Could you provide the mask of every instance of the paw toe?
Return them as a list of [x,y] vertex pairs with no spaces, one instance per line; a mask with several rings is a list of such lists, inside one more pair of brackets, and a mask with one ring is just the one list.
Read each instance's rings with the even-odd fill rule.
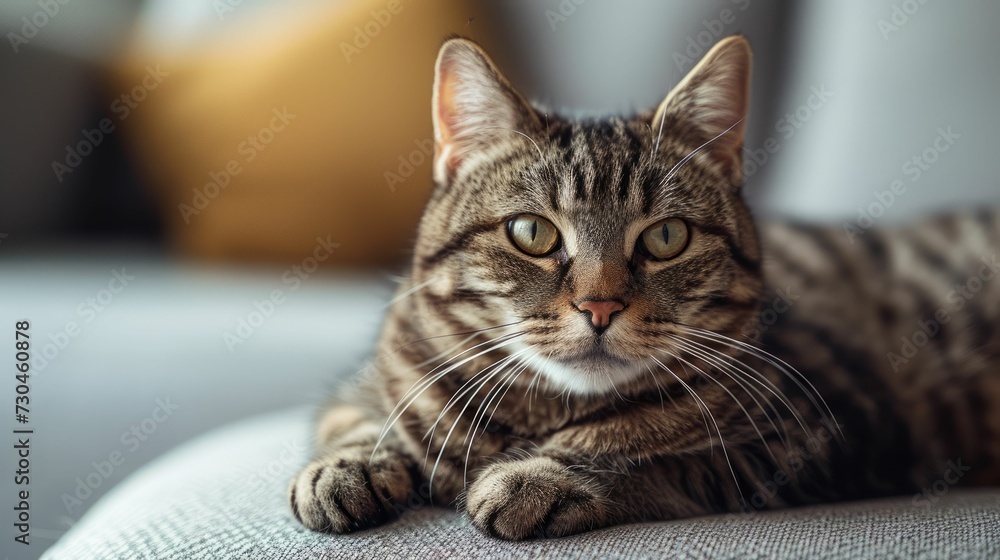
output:
[[337,533],[342,533],[367,528],[383,522],[388,518],[389,510],[381,497],[376,494],[368,465],[362,462],[323,462],[317,461],[307,467],[293,483],[289,491],[289,502],[294,516],[312,530]]
[[503,465],[486,472],[470,489],[467,499],[468,511],[474,525],[488,535],[509,540],[521,540],[530,538],[562,536],[577,533],[600,524],[604,512],[591,488],[559,465],[540,459],[535,463]]

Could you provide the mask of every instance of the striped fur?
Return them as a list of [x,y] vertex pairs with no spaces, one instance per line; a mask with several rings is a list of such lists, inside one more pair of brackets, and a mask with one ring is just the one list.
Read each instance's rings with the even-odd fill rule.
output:
[[[463,39],[446,42],[438,62],[435,104],[437,185],[420,225],[411,270],[385,323],[374,367],[353,392],[325,410],[317,431],[317,456],[291,484],[291,510],[309,529],[342,532],[371,527],[418,505],[458,503],[487,534],[509,539],[565,535],[614,524],[904,493],[918,502],[935,498],[920,492],[935,482],[989,484],[1000,482],[1000,330],[996,329],[1000,286],[993,264],[1000,241],[1000,221],[993,214],[942,219],[899,231],[868,231],[852,238],[843,231],[785,225],[758,229],[740,196],[740,157],[749,73],[749,50],[743,38],[730,38],[717,45],[654,113],[580,123],[543,113],[526,104],[479,48]],[[517,250],[506,236],[506,221],[524,212],[545,217],[559,229],[563,244],[550,256],[532,257]],[[691,231],[688,247],[671,261],[652,261],[635,248],[644,228],[670,217],[684,219]],[[581,298],[619,300],[626,306],[600,334],[575,306]],[[956,284],[979,288],[969,298],[952,293]],[[935,330],[927,321],[944,310],[949,318]],[[900,338],[916,341],[911,354]]]

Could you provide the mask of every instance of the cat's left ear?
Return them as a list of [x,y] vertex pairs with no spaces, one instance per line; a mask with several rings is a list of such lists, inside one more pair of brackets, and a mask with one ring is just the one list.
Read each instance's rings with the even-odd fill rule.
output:
[[737,187],[743,182],[742,153],[746,120],[749,110],[752,53],[748,42],[743,36],[731,36],[717,43],[674,89],[668,95],[658,108],[651,123],[654,134],[675,134],[686,141],[690,150],[700,149],[722,165],[733,186]]
[[472,41],[459,38],[447,41],[440,49],[437,61],[433,94],[433,116],[435,144],[434,179],[439,184],[448,184],[461,166],[471,164],[479,154],[498,143],[514,141],[526,141],[518,133],[530,135],[541,126],[537,114],[527,101],[515,90],[484,51]]

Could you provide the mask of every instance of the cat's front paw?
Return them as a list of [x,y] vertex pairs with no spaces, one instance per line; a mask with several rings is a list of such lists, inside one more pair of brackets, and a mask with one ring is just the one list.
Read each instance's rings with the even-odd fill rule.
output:
[[467,510],[474,525],[488,535],[511,540],[519,540],[535,537],[555,537],[569,535],[604,526],[609,524],[607,504],[601,497],[601,490],[592,480],[570,470],[550,458],[538,457],[530,459],[498,464],[489,467],[471,484],[466,497]]
[[308,528],[317,531],[343,533],[370,528],[397,516],[393,505],[403,502],[413,485],[407,458],[391,454],[380,457],[370,463],[368,454],[348,451],[336,452],[312,460],[292,482],[289,489],[289,503],[295,517]]

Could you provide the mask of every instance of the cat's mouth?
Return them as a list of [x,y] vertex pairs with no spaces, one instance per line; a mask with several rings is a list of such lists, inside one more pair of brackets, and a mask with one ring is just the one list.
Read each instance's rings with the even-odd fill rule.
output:
[[514,352],[540,346],[544,348],[541,353],[544,357],[533,361],[533,366],[550,382],[557,386],[578,394],[599,394],[613,392],[616,386],[620,386],[631,381],[645,373],[647,364],[640,358],[623,354],[616,336],[605,333],[598,336],[588,332],[589,336],[577,336],[570,345],[563,339],[556,351],[552,351],[553,342],[548,340],[541,344],[533,344],[529,341],[527,346],[513,345]]
[[565,355],[543,361],[539,369],[550,381],[579,394],[601,394],[614,390],[615,385],[630,381],[645,371],[641,363],[614,355],[596,344],[594,347],[571,355]]
[[613,355],[603,348],[603,345],[598,344],[592,348],[575,355],[565,357],[560,360],[570,365],[580,362],[594,363],[595,362],[605,362],[620,366],[627,366],[631,364],[629,360]]

